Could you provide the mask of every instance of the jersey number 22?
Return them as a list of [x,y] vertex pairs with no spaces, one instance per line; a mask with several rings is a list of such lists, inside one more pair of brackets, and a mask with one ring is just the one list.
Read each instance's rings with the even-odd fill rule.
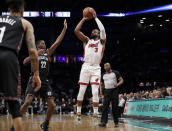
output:
[[41,68],[46,68],[46,61],[41,61]]

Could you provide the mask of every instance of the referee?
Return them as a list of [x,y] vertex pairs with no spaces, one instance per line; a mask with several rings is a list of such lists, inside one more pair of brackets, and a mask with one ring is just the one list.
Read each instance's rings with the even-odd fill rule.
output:
[[106,127],[106,125],[108,121],[108,116],[110,101],[112,104],[112,111],[115,127],[118,127],[118,119],[119,115],[118,108],[118,103],[119,99],[118,94],[118,88],[122,83],[123,85],[123,79],[118,71],[115,71],[111,69],[110,63],[105,63],[104,66],[105,72],[106,70],[105,74],[102,75],[102,78],[100,88],[100,94],[101,96],[104,90],[104,95],[103,108],[101,120],[101,123],[98,125],[101,127]]

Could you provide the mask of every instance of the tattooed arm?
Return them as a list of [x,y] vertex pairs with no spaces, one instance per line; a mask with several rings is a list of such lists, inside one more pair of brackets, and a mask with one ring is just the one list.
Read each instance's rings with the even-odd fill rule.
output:
[[32,69],[34,73],[32,86],[34,87],[36,83],[37,84],[37,88],[36,86],[35,91],[38,91],[39,90],[41,86],[41,82],[39,76],[39,66],[38,55],[35,44],[34,30],[32,24],[26,20],[24,19],[22,19],[22,21],[23,27],[26,33],[26,41],[29,53],[30,61],[31,61]]
[[67,23],[65,18],[64,23],[64,27],[61,33],[56,40],[53,45],[49,48],[47,52],[50,57],[53,53],[54,53],[55,49],[59,46],[63,39],[67,29]]

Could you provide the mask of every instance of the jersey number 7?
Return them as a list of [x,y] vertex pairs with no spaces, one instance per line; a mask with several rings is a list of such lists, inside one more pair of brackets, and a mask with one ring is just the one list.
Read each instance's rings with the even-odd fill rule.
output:
[[4,33],[6,29],[6,27],[4,26],[0,28],[0,43],[2,43],[2,38],[3,40]]

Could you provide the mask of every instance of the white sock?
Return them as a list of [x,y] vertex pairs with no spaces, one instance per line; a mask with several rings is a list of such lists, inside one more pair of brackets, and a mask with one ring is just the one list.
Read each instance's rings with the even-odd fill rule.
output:
[[94,109],[94,114],[98,114],[98,107],[93,107]]
[[81,113],[81,107],[77,106],[77,113]]

